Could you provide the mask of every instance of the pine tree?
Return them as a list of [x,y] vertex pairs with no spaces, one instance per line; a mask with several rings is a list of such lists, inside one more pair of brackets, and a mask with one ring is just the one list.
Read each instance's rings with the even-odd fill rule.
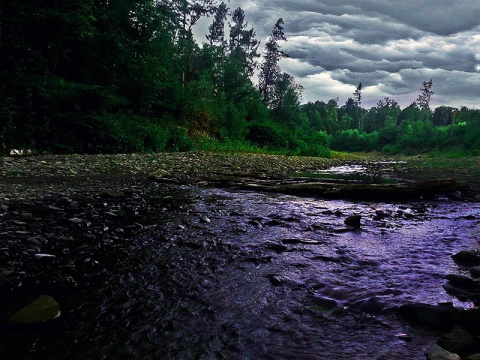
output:
[[262,100],[267,106],[272,107],[277,99],[276,98],[276,86],[283,76],[278,63],[282,58],[289,57],[280,48],[279,41],[283,40],[286,41],[283,26],[284,23],[282,18],[279,18],[274,26],[268,41],[265,46],[265,59],[261,66],[261,70],[259,76],[259,88]]
[[361,82],[360,82],[357,88],[353,94],[354,96],[354,104],[358,106],[362,105],[361,104],[362,95],[361,93],[362,87],[363,87]]
[[245,20],[244,10],[239,7],[232,12],[232,20],[230,24],[230,39],[229,46],[231,57],[245,69],[247,75],[251,78],[257,66],[256,59],[260,56],[257,52],[260,42],[255,39],[256,34],[253,28],[247,30],[248,24]]
[[424,109],[430,111],[429,105],[431,100],[431,98],[434,93],[431,89],[433,85],[433,79],[432,79],[428,82],[423,81],[422,86],[420,89],[421,92],[418,97],[416,101],[417,106],[422,109]]
[[416,101],[417,106],[421,109],[424,115],[425,121],[429,119],[432,113],[429,105],[431,100],[431,98],[434,93],[431,89],[433,85],[433,79],[432,79],[428,82],[424,81],[420,90],[421,91]]

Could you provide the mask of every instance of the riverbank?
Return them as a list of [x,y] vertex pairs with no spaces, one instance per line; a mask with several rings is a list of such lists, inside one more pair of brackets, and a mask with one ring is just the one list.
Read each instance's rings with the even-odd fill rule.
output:
[[476,188],[480,186],[480,157],[458,158],[410,157],[389,157],[367,154],[362,156],[354,155],[329,159],[309,157],[297,157],[256,154],[228,154],[197,152],[181,153],[90,155],[54,155],[19,157],[0,157],[0,182],[4,198],[9,192],[21,194],[23,190],[29,193],[44,186],[67,184],[66,188],[77,183],[119,179],[144,179],[155,173],[160,174],[163,179],[179,184],[195,184],[218,183],[225,179],[239,178],[274,179],[282,178],[291,173],[325,169],[333,166],[359,164],[368,168],[371,173],[408,180],[419,181],[450,179],[470,184]]

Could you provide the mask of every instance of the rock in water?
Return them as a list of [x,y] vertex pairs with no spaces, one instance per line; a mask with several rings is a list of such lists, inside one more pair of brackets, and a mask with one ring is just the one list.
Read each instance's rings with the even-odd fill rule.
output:
[[475,266],[480,265],[480,255],[476,252],[469,250],[463,250],[459,252],[458,253],[451,256],[454,261],[458,264],[460,265],[471,266]]
[[460,356],[454,353],[449,352],[437,345],[434,345],[429,348],[425,351],[426,360],[461,360]]
[[347,217],[344,221],[344,223],[348,226],[352,227],[356,229],[359,229],[361,225],[361,215],[354,215]]
[[48,295],[41,295],[36,299],[29,304],[19,310],[10,317],[9,320],[15,323],[22,324],[31,324],[42,323],[48,321],[53,320],[59,317],[61,313],[60,306],[56,300],[52,297]]
[[447,329],[452,327],[455,323],[456,319],[461,311],[454,307],[452,303],[436,305],[425,304],[421,303],[412,303],[410,304],[403,304],[398,309],[398,314],[405,320],[411,323],[436,329]]

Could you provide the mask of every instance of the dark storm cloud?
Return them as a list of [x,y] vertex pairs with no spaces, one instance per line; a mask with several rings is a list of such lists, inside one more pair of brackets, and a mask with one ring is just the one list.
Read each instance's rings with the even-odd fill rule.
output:
[[480,108],[478,93],[480,86],[480,0],[316,0],[231,0],[228,4],[229,8],[243,7],[250,26],[254,28],[263,45],[278,17],[284,18],[287,42],[281,45],[291,58],[282,62],[282,68],[296,77],[297,82],[304,84],[304,101],[326,100],[339,96],[341,102],[350,97],[360,81],[364,84],[364,100],[371,96],[370,102],[374,104],[385,96],[394,97],[403,107],[414,101],[422,82],[434,78],[434,102],[455,106],[465,105]]

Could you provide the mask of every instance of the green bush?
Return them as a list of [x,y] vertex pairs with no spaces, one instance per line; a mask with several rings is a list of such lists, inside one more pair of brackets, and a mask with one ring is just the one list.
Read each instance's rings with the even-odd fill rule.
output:
[[361,132],[357,129],[348,129],[340,132],[334,136],[331,143],[332,149],[339,151],[349,151],[354,152],[367,151],[371,151],[375,150],[378,146],[379,138],[379,132],[365,133]]
[[191,139],[189,138],[187,129],[182,127],[177,126],[173,126],[169,128],[169,137],[166,146],[166,150],[183,152],[192,150],[194,145]]
[[247,128],[246,139],[255,145],[262,148],[266,148],[274,150],[277,150],[289,148],[289,140],[287,135],[284,129],[280,128],[278,125],[268,121],[264,122],[255,122],[250,124]]

